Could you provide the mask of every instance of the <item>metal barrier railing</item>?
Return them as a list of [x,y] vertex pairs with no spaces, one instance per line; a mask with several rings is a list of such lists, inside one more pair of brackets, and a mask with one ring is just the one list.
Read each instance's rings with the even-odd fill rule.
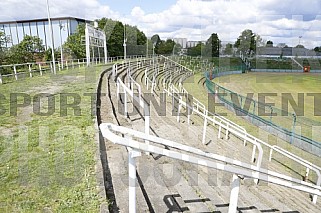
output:
[[[216,118],[219,118],[230,124],[231,126],[235,127],[237,131],[239,131],[244,134],[242,138],[242,134],[239,134],[239,138],[243,139],[244,141],[244,147],[249,139],[252,141],[262,144],[270,149],[270,162],[273,150],[281,154],[286,157],[291,159],[300,164],[307,167],[306,176],[306,180],[310,169],[316,172],[318,178],[316,183],[317,187],[321,185],[321,178],[320,174],[321,168],[304,159],[301,158],[279,147],[271,145],[247,133],[246,130],[235,123],[232,122],[222,116],[216,116]],[[188,93],[184,87],[183,89],[182,83],[178,85],[182,88],[179,90],[173,85],[172,85],[168,88],[172,90],[173,91],[170,92],[179,94],[179,91],[184,94],[188,94]],[[208,119],[204,117],[207,116],[211,113],[206,110],[205,105],[201,104],[204,108],[204,109],[203,113],[198,113],[204,118],[202,119],[206,120]],[[192,110],[199,110],[199,106],[200,102],[196,99],[193,96],[193,106],[196,105],[196,109],[192,107]],[[204,144],[205,138],[205,133],[204,129],[206,129],[205,121],[204,123],[203,134],[203,138],[202,140]],[[251,161],[253,162],[254,161],[255,153],[255,147],[253,147],[252,157]],[[180,97],[179,100],[179,104],[186,104],[186,108],[191,108],[191,106],[187,106],[187,103],[183,102],[182,101]],[[317,199],[317,195],[313,195],[313,203],[316,203]],[[219,126],[219,131],[218,135],[220,138],[221,130],[222,126]],[[190,118],[188,115],[188,123],[189,125],[189,120]],[[227,139],[227,137],[228,133],[227,133],[225,138]],[[212,116],[215,118],[215,115]]]
[[[41,77],[43,73],[49,71],[53,74],[53,65],[52,61],[46,61],[44,62],[33,62],[20,64],[0,65],[0,84],[4,83],[4,78],[14,77],[15,80],[18,80],[21,75],[28,75],[32,78],[37,71]],[[68,70],[69,68],[73,68],[86,66],[88,59],[73,59],[65,60],[61,61],[59,60],[55,62],[55,67],[60,71],[64,69]],[[91,59],[91,64],[96,65],[105,63],[105,59],[100,57],[95,58]],[[127,60],[146,60],[146,58],[146,56],[138,55],[127,56]],[[125,58],[122,56],[118,56],[114,57],[107,57],[107,63],[113,63],[113,62],[122,60]],[[151,55],[147,57],[152,57]]]
[[[241,176],[260,180],[301,191],[316,195],[321,195],[321,187],[278,173],[265,169],[260,168],[223,156],[203,151],[199,149],[151,135],[123,127],[108,123],[104,123],[99,126],[103,136],[103,137],[109,140],[113,143],[128,147],[129,188],[129,192],[128,196],[129,202],[129,212],[134,213],[136,212],[136,162],[135,158],[141,156],[141,151],[162,155],[174,159],[227,172],[233,173],[232,188],[230,195],[229,212],[236,212],[240,186],[240,178]],[[141,143],[140,140],[148,141],[152,144]],[[167,147],[165,148],[155,145],[161,145]],[[119,135],[125,135],[123,137]]]
[[[244,128],[241,127],[234,123],[230,122],[226,119],[222,119],[218,120],[219,116],[210,117],[208,111],[202,103],[197,100],[195,102],[196,107],[194,107],[194,100],[192,104],[183,101],[180,92],[187,93],[187,90],[179,90],[171,83],[168,88],[164,88],[165,92],[178,102],[178,120],[179,118],[179,111],[182,106],[192,111],[204,119],[203,137],[202,140],[204,144],[207,122],[209,121],[213,126],[218,125],[219,129],[218,137],[220,137],[222,129],[225,129],[226,138],[230,133],[244,140],[244,146],[248,142],[253,143],[251,162],[254,162],[256,148],[258,148],[259,152],[258,158],[256,166],[249,165],[235,160],[230,161],[225,157],[216,155],[217,159],[223,159],[224,163],[231,163],[235,166],[240,166],[245,165],[246,169],[251,168],[252,171],[248,173],[242,170],[224,170],[231,173],[241,175],[255,179],[255,181],[261,180],[277,184],[298,190],[304,191],[313,194],[313,203],[316,203],[317,199],[317,195],[321,195],[320,189],[320,172],[319,168],[307,161],[298,157],[291,153],[284,152],[281,148],[269,145],[269,144],[247,133]],[[263,151],[261,144],[266,146],[275,151],[287,157],[316,172],[318,176],[317,186],[313,184],[267,170],[261,168],[261,165],[263,157]],[[120,144],[131,148],[129,151],[130,184],[130,194],[135,193],[135,185],[132,179],[136,174],[134,157],[140,156],[140,152],[138,150],[160,154],[162,151],[149,144],[150,141],[155,142],[157,137],[149,135],[149,117],[145,119],[145,133],[135,132],[135,136],[140,135],[145,141],[144,145],[135,144],[131,139],[132,135],[125,134],[125,139],[130,141],[130,143]],[[119,94],[120,86],[122,87],[125,95],[125,113],[127,113],[127,98],[126,93],[128,94],[134,99],[138,100],[137,96],[134,95],[133,87],[130,89],[122,82],[120,78],[117,78],[117,94]],[[237,192],[231,193],[230,208],[233,209],[237,207],[237,197],[239,185],[239,181],[237,175],[233,175],[233,185]],[[147,113],[149,110],[147,105],[140,99],[140,105]],[[108,138],[115,143],[119,143],[111,139],[112,133],[105,134],[103,133],[104,137]],[[177,153],[170,155],[167,149],[165,156],[172,157],[177,159]],[[135,195],[130,195],[131,199],[130,204],[135,210],[135,201],[132,200]],[[176,146],[181,150],[184,145],[180,144]],[[198,161],[192,161],[188,160],[188,162],[198,164]],[[103,132],[106,126],[101,126],[102,132]],[[206,162],[206,167],[213,162]],[[187,150],[196,149],[190,146]],[[204,153],[210,155],[211,157],[215,156],[214,154]],[[125,131],[128,133],[135,130],[127,130]],[[172,148],[174,142],[170,142]],[[188,155],[186,159],[192,159]],[[214,167],[208,166],[212,168],[218,168],[218,166]],[[270,159],[272,155],[270,152]],[[108,124],[109,128],[111,124]]]
[[[253,144],[253,149],[252,153],[251,162],[254,162],[255,158],[256,147],[259,151],[259,154],[257,160],[257,167],[260,168],[262,163],[263,157],[263,150],[261,146],[257,141],[247,137],[247,133],[238,127],[233,125],[230,125],[230,123],[226,123],[222,120],[216,120],[216,117],[211,118],[208,114],[208,112],[205,108],[203,112],[198,110],[192,105],[190,105],[182,100],[180,94],[177,89],[176,90],[174,86],[172,86],[173,90],[171,91],[167,89],[163,90],[169,95],[173,97],[173,99],[176,99],[178,103],[178,115],[179,117],[180,109],[180,105],[184,106],[187,109],[189,109],[201,117],[204,121],[202,140],[202,143],[205,144],[206,131],[208,123],[214,125],[212,126],[218,125],[219,129],[218,136],[219,139],[221,136],[222,129],[224,129],[226,134],[225,139],[227,139],[229,133],[231,133],[242,139],[247,141]],[[174,101],[173,104],[174,106]]]

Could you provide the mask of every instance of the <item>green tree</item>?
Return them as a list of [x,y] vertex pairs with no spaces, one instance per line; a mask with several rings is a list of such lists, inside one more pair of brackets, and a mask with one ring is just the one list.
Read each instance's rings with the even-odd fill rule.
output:
[[44,55],[44,47],[42,41],[39,37],[34,36],[26,35],[22,41],[18,44],[13,46],[9,49],[7,57],[8,57],[8,62],[12,64],[21,63],[34,62],[37,60],[42,60]]
[[273,41],[269,40],[268,42],[267,40],[266,47],[273,47]]
[[146,35],[135,26],[125,25],[126,30],[127,48],[127,54],[132,55],[144,55],[146,52],[146,43],[147,39]]
[[6,59],[6,48],[4,47],[6,42],[6,37],[4,32],[2,31],[0,31],[0,65],[4,64]]
[[164,43],[164,41],[160,42],[159,47],[158,45],[157,53],[160,54],[172,54],[174,46],[175,46],[175,42],[171,39],[167,39]]
[[106,35],[107,45],[108,52],[109,56],[122,56],[124,53],[124,46],[123,48],[124,40],[124,30],[126,37],[126,46],[127,54],[135,54],[142,55],[146,53],[146,44],[147,38],[145,34],[136,27],[138,26],[125,25],[121,22],[106,18],[101,19],[97,20],[99,28],[104,30]]
[[[44,53],[44,60],[47,61],[52,61],[52,48],[49,47]],[[60,61],[61,55],[61,51],[59,49],[55,49],[54,53],[56,58],[56,60]]]
[[305,45],[299,44],[294,48],[306,48],[303,46]]
[[221,44],[221,42],[218,37],[217,33],[213,33],[206,42],[205,49],[203,54],[208,57],[219,57],[220,50]]
[[226,44],[226,46],[224,50],[224,54],[227,55],[233,55],[233,45],[231,43],[227,43],[229,44]]
[[122,22],[113,20],[111,19],[103,18],[99,20],[98,21],[98,26],[105,31],[107,43],[108,55],[113,57],[116,56],[123,56],[124,54],[124,49],[123,45],[124,41],[124,26]]
[[152,45],[153,47],[154,45],[155,51],[154,49],[155,53],[159,54],[158,51],[160,44],[161,46],[162,40],[161,41],[160,36],[157,34],[156,34],[151,37]]
[[195,47],[189,48],[187,50],[187,55],[192,56],[200,56],[202,55],[202,51],[204,51],[205,45],[201,42],[199,42]]
[[262,46],[262,39],[259,35],[252,32],[253,31],[249,29],[245,29],[238,38],[234,45],[239,51],[246,55],[251,56],[256,53],[256,47],[261,46]]
[[84,39],[85,33],[85,24],[79,24],[75,33],[71,35],[67,38],[67,40],[64,45],[64,51],[68,53],[73,57],[71,58],[85,58],[86,56],[86,49],[82,39]]
[[321,52],[321,46],[319,47],[315,47],[314,50],[316,52]]
[[7,39],[4,32],[2,31],[0,31],[0,51],[3,47],[4,49],[5,44],[7,40]]
[[178,54],[181,52],[182,48],[182,47],[179,43],[175,43],[174,47],[173,48],[173,54],[177,55]]

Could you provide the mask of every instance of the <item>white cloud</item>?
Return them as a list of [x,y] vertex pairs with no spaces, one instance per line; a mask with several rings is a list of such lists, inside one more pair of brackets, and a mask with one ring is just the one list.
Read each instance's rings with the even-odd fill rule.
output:
[[[147,14],[139,8],[134,8],[132,12],[137,20],[137,25],[142,28],[149,29],[148,34],[151,35],[157,32],[162,38],[171,37],[186,37],[191,40],[207,39],[211,33],[216,32],[221,40],[234,42],[241,32],[245,29],[251,29],[255,32],[263,36],[265,40],[271,40],[275,39],[280,42],[284,42],[294,46],[298,36],[303,36],[301,43],[308,45],[321,43],[320,37],[315,35],[321,35],[321,28],[314,27],[321,18],[317,15],[320,10],[320,4],[318,0],[313,0],[307,4],[306,1],[300,0],[294,2],[287,0],[284,1],[268,0],[257,1],[253,0],[246,1],[234,0],[229,1],[221,0],[210,1],[190,0],[178,0],[175,5],[164,11],[157,13]],[[315,33],[307,33],[313,28]],[[310,17],[308,21],[305,21],[307,14]],[[281,41],[282,37],[285,40]]]
[[[117,18],[121,16],[116,12],[112,11],[107,5],[101,5],[98,0],[49,0],[50,12],[52,17],[70,16],[75,16],[75,17],[92,19],[104,17]],[[31,19],[36,18],[47,18],[47,8],[46,1],[42,0],[27,0],[23,1],[15,0],[7,0],[1,3],[0,14],[0,21]]]
[[[211,1],[191,0],[179,0],[173,5],[167,9],[156,13],[146,13],[142,8],[137,6],[132,8],[130,14],[125,15],[113,10],[107,5],[102,3],[98,0],[50,0],[51,15],[56,17],[61,16],[75,16],[80,18],[93,19],[106,17],[120,20],[128,24],[136,25],[149,36],[158,33],[164,39],[171,37],[185,37],[191,40],[206,40],[212,32],[218,33],[220,40],[234,42],[241,32],[245,29],[251,29],[262,36],[266,40],[275,40],[276,42],[284,42],[290,45],[296,45],[298,36],[302,36],[301,43],[311,46],[312,45],[321,45],[321,16],[318,14],[321,9],[320,0],[310,0],[308,3],[304,0],[298,0],[294,1],[290,0],[260,0],[262,1],[252,0],[245,1],[243,0],[215,0]],[[44,18],[47,16],[46,9],[46,2],[42,0],[26,0],[22,3],[18,0],[7,0],[2,3],[0,10],[0,21],[9,20],[40,18]]]

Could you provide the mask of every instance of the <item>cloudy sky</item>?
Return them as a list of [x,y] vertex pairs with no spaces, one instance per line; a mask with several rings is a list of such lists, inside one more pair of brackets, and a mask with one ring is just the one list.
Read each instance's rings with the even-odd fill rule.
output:
[[[299,42],[307,47],[312,48],[316,46],[321,46],[321,0],[218,0],[160,0],[156,1],[148,0],[49,0],[51,17],[69,16],[73,16],[92,20],[97,18],[106,17],[120,20],[129,24],[138,26],[142,30],[149,36],[158,33],[162,39],[169,38],[188,38],[188,40],[206,40],[212,32],[218,33],[220,39],[225,42],[234,42],[241,32],[245,29],[251,29],[265,40],[272,40],[274,44],[281,43],[285,43],[291,46],[296,46]],[[46,0],[3,0],[1,4],[0,13],[0,21],[19,20],[24,19],[43,18],[47,18],[46,5]]]

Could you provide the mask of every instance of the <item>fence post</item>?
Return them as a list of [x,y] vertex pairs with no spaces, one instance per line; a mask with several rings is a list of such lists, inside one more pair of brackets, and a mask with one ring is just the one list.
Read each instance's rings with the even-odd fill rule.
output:
[[3,84],[2,76],[0,72],[0,84]]
[[178,94],[179,98],[178,101],[178,105],[177,118],[177,122],[181,121],[180,120],[180,116],[181,104],[181,98],[180,94]]
[[[150,113],[148,104],[144,102],[144,109],[145,125],[145,134],[149,135],[150,121]],[[149,141],[147,140],[145,140],[145,142],[148,146],[149,145]],[[147,152],[146,151],[146,155],[148,155],[151,153]]]
[[68,70],[69,69],[68,65],[68,61],[66,59],[66,69]]
[[42,72],[41,64],[39,62],[38,67],[39,65],[39,70],[41,77],[43,75]]
[[293,139],[295,132],[296,116],[296,114],[294,113],[292,114],[293,118],[293,121],[291,135],[290,144],[294,143],[293,142]]
[[254,122],[254,118],[256,109],[256,101],[253,100],[253,105],[254,103],[253,110],[252,123]]
[[232,184],[231,185],[232,189],[231,190],[230,197],[229,208],[228,213],[236,213],[237,211],[237,206],[239,193],[240,185],[240,181],[239,177],[235,174],[233,174]]
[[59,71],[61,71],[60,62],[58,60],[58,67]]
[[228,131],[229,127],[229,123],[227,123],[226,133],[225,138],[227,141],[228,139],[229,129]]
[[78,58],[78,67],[80,68],[81,67],[80,64],[80,60]]
[[29,74],[30,78],[32,78],[32,73],[31,66],[32,65],[28,64]]
[[203,135],[202,138],[202,144],[205,144],[206,135],[207,121],[208,112],[206,109],[204,114],[205,115],[204,118]]
[[[129,212],[131,213],[135,213],[136,211],[136,162],[135,158],[141,156],[141,153],[138,151],[128,148],[128,169],[129,177],[128,175],[129,181],[129,195],[128,193],[129,199]],[[126,136],[124,137],[127,138],[131,139],[130,137]]]
[[16,65],[14,65],[14,71],[15,79],[18,80],[17,72],[16,67]]
[[127,118],[127,110],[128,112],[127,105],[127,94],[125,88],[124,88],[123,92],[124,90],[124,101],[123,99],[124,103],[124,114]]

